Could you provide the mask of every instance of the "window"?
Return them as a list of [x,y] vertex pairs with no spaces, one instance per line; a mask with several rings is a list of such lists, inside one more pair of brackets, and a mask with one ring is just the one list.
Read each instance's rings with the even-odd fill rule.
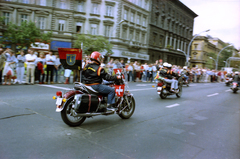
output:
[[112,16],[112,6],[106,6],[106,16]]
[[91,34],[93,35],[97,35],[97,29],[98,25],[96,24],[91,24]]
[[146,18],[144,16],[143,19],[142,25],[145,26],[146,26]]
[[65,20],[59,20],[58,30],[60,31],[64,31],[65,29]]
[[133,30],[131,30],[130,29],[129,40],[132,41],[133,37]]
[[105,27],[105,31],[104,35],[107,37],[112,36],[110,34],[111,26],[107,25]]
[[147,0],[145,0],[144,8],[147,10],[148,8],[148,4]]
[[140,15],[137,15],[137,19],[136,23],[139,24],[140,24]]
[[64,9],[66,9],[66,4],[65,0],[60,0],[60,3],[59,8]]
[[77,22],[76,25],[76,32],[78,33],[82,33],[82,31],[83,23],[81,22]]
[[84,1],[79,1],[78,4],[78,8],[77,8],[79,12],[84,12]]
[[21,17],[21,22],[28,21],[28,15],[24,14],[22,14]]
[[142,33],[141,41],[144,45],[145,43],[145,33]]
[[22,3],[29,4],[29,0],[22,0]]
[[46,6],[46,0],[40,0],[40,5],[42,6]]
[[41,29],[45,29],[45,17],[38,17],[38,27]]
[[198,44],[194,44],[194,50],[197,50]]
[[130,21],[133,22],[134,22],[134,13],[132,11],[131,14]]
[[135,40],[135,41],[139,42],[139,34],[141,33],[137,32],[136,31]]
[[98,10],[99,4],[97,3],[92,3],[92,13],[94,14],[98,14]]
[[125,9],[124,12],[124,20],[129,20],[127,19],[128,15],[128,10]]
[[4,21],[4,25],[7,25],[10,21],[10,13],[8,12],[3,12]]
[[122,37],[123,39],[127,39],[127,28],[123,28],[122,33]]

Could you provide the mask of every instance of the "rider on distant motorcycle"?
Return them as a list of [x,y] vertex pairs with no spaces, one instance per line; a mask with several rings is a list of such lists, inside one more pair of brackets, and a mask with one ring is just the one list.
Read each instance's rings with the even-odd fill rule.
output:
[[182,72],[180,72],[185,74],[183,75],[185,79],[185,82],[188,83],[189,75],[188,77],[189,73],[187,70],[187,66],[184,66]]
[[110,75],[101,67],[100,66],[102,58],[101,54],[99,52],[95,51],[93,52],[92,53],[90,58],[91,60],[91,62],[85,65],[85,66],[83,69],[83,80],[85,84],[85,85],[90,86],[95,90],[103,94],[108,94],[108,102],[107,100],[108,105],[107,109],[110,110],[114,110],[113,106],[114,107],[116,106],[115,101],[115,89],[111,87],[101,84],[103,80],[104,79],[108,81],[114,81],[121,78],[121,76],[112,76]]
[[[178,81],[173,77],[175,76],[176,78],[177,74],[174,73],[171,69],[172,65],[165,62],[164,64],[163,62],[163,68],[160,68],[160,72],[159,75],[164,78],[162,79],[168,83],[171,83],[171,90],[169,91],[176,93],[178,92]],[[165,78],[166,76],[167,78],[167,79]]]
[[235,72],[235,75],[233,77],[233,81],[238,82],[239,87],[240,85],[240,77],[239,72]]

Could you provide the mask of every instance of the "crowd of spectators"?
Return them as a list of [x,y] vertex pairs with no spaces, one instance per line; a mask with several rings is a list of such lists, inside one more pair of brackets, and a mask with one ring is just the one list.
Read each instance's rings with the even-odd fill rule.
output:
[[[35,52],[31,48],[27,50],[26,56],[24,50],[20,50],[20,51],[16,57],[15,53],[10,49],[3,49],[0,45],[0,84],[6,85],[17,84],[23,84],[23,80],[25,84],[35,84],[62,83],[69,84],[70,76],[72,73],[73,77],[73,82],[80,81],[80,72],[77,70],[72,70],[64,69],[61,64],[58,53],[55,55],[50,51],[46,53],[42,52]],[[162,66],[162,62],[157,61],[154,63],[139,63],[138,61],[125,63],[123,60],[114,59],[110,59],[107,63],[102,62],[101,66],[106,69],[109,74],[114,74],[113,69],[118,68],[124,69],[125,77],[128,82],[158,82],[154,79],[156,76],[158,71]],[[198,68],[194,67],[192,68],[187,68],[187,74],[189,77],[190,82],[223,82],[227,72],[223,71],[212,70],[207,68]],[[173,65],[172,70],[177,73],[179,73],[182,71],[182,67],[180,66]],[[90,56],[85,56],[82,61],[82,69],[86,63],[90,62]],[[2,81],[2,76],[4,77],[4,81]]]

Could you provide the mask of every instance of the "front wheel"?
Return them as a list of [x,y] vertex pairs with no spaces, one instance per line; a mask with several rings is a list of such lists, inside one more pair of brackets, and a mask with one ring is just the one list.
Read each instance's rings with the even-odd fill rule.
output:
[[74,97],[72,95],[72,98],[71,96],[65,104],[64,108],[61,112],[61,115],[62,119],[64,122],[65,123],[70,126],[75,127],[80,125],[85,121],[86,117],[74,117],[72,116],[73,110],[72,108],[73,102]]
[[166,90],[163,88],[160,94],[160,98],[162,99],[166,99],[167,97]]
[[123,102],[120,107],[121,114],[120,112],[119,116],[123,119],[129,119],[133,114],[135,110],[135,101],[133,97],[134,96],[125,96]]

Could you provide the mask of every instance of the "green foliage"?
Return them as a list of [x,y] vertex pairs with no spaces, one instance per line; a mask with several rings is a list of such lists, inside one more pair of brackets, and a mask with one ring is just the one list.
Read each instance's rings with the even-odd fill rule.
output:
[[74,43],[74,48],[81,48],[81,43],[83,43],[83,50],[84,54],[90,55],[88,54],[90,54],[94,51],[102,52],[106,50],[107,52],[107,54],[111,55],[113,53],[111,49],[112,49],[112,43],[111,45],[107,39],[106,41],[106,38],[100,36],[86,35],[79,35],[78,33],[77,38],[77,39]]
[[11,23],[9,23],[6,28],[6,31],[3,32],[3,36],[1,40],[1,42],[19,45],[21,48],[25,47],[29,47],[33,42],[33,45],[36,41],[40,42],[49,43],[50,41],[50,37],[52,36],[52,32],[44,33],[42,33],[40,29],[36,27],[35,23],[33,22],[31,22],[23,21],[19,27],[18,25]]

